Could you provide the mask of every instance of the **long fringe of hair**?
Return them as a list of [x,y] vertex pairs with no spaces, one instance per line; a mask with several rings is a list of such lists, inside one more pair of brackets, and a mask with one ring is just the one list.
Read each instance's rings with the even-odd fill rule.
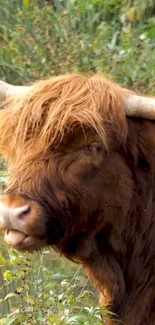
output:
[[13,159],[14,155],[29,157],[33,156],[62,141],[64,135],[77,126],[81,125],[82,128],[87,127],[95,130],[102,140],[105,146],[107,146],[105,130],[105,123],[109,123],[117,125],[118,133],[123,137],[126,133],[126,123],[124,105],[124,95],[128,93],[128,90],[122,88],[100,75],[88,76],[72,74],[63,75],[46,80],[39,81],[33,84],[32,90],[28,93],[11,98],[4,103],[4,108],[0,113],[0,151],[9,159]]

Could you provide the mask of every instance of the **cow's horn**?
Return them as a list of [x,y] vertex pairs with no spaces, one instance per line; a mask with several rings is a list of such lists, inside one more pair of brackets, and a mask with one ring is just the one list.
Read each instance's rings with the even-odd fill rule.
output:
[[32,88],[31,86],[17,86],[11,85],[3,81],[0,81],[0,101],[2,101],[9,97],[9,96],[18,95],[16,94],[21,94],[29,92]]
[[134,95],[129,95],[125,100],[125,106],[126,114],[129,116],[135,116],[149,119],[154,120],[155,118],[155,98],[146,97],[142,96]]
[[[125,98],[125,106],[126,114],[129,116],[135,116],[150,119],[155,119],[155,98],[151,98],[142,96],[134,95],[131,94]],[[32,90],[32,86],[14,86],[2,81],[0,81],[0,101],[2,101],[9,97],[14,95],[26,93]]]

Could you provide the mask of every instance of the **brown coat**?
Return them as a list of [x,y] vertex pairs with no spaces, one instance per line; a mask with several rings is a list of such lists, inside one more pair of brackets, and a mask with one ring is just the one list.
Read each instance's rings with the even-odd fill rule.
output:
[[[17,207],[28,203],[30,208],[24,222],[23,231],[33,238],[33,244],[32,249],[37,249],[37,238],[42,242],[40,246],[49,245],[63,254],[69,259],[82,264],[85,270],[101,294],[100,303],[109,305],[110,310],[118,316],[116,317],[127,325],[155,325],[155,319],[155,188],[155,124],[150,121],[125,117],[123,98],[128,91],[108,81],[101,76],[90,77],[74,75],[67,75],[36,83],[33,91],[29,94],[9,100],[6,104],[6,109],[0,112],[0,127],[1,131],[0,148],[9,161],[11,174],[7,192],[1,200],[7,207]],[[27,249],[26,244],[20,244],[18,248]]]

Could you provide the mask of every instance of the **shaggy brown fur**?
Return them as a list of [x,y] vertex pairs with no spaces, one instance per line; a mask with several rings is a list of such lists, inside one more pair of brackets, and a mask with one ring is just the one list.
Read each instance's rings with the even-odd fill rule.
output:
[[124,115],[124,94],[129,92],[99,76],[88,77],[77,75],[64,75],[47,80],[36,82],[32,92],[9,99],[5,106],[8,109],[3,111],[0,123],[1,135],[0,149],[6,152],[7,143],[12,144],[12,150],[16,151],[18,147],[29,156],[33,156],[34,151],[39,153],[46,150],[49,146],[59,142],[63,139],[64,135],[77,125],[86,126],[96,131],[106,146],[106,139],[103,121],[109,121],[117,123],[118,131],[122,137],[126,134],[126,129]]
[[155,325],[154,292],[155,278],[155,123],[138,119],[126,118],[124,111],[124,96],[130,92],[108,81],[101,76],[90,77],[77,75],[66,75],[35,83],[32,93],[10,99],[5,105],[5,109],[0,112],[0,126],[1,132],[0,149],[10,162],[10,180],[7,194],[4,195],[8,206],[18,206],[32,201],[31,211],[26,220],[28,234],[36,236],[63,254],[69,259],[82,264],[88,274],[99,290],[101,297],[101,303],[110,303],[109,309],[117,315],[118,319],[128,325]]

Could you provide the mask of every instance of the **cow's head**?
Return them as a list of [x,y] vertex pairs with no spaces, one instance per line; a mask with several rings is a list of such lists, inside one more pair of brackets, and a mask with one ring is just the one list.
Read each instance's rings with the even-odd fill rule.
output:
[[[13,88],[3,83],[3,94],[7,92],[9,97],[0,113],[0,150],[8,160],[10,177],[7,190],[0,198],[0,227],[5,230],[5,239],[9,245],[25,250],[38,249],[46,245],[53,245],[65,251],[69,245],[74,253],[77,239],[88,234],[95,234],[101,230],[104,222],[108,224],[108,220],[104,219],[105,211],[111,205],[108,215],[112,219],[112,213],[119,208],[116,185],[124,203],[122,209],[127,210],[130,197],[130,178],[123,161],[117,152],[124,141],[127,133],[127,125],[125,115],[125,107],[129,114],[137,114],[137,110],[143,109],[147,99],[136,96],[101,77],[85,77],[77,75],[66,75],[35,83],[31,88]],[[153,99],[147,100],[147,105],[152,110]],[[122,178],[126,186],[122,186]]]

